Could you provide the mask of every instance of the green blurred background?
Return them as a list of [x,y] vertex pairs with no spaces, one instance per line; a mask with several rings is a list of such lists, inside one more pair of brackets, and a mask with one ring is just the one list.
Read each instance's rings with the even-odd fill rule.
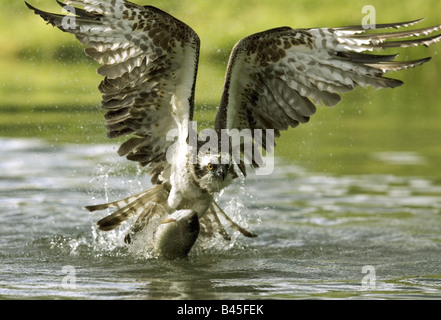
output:
[[[311,170],[339,174],[390,173],[404,175],[430,176],[441,181],[440,163],[441,157],[441,43],[430,48],[410,48],[391,52],[401,52],[399,59],[414,59],[429,56],[433,57],[431,62],[421,67],[391,75],[406,82],[404,86],[391,90],[358,89],[344,96],[343,102],[333,109],[321,107],[310,123],[284,133],[278,143],[276,154],[290,161],[295,161]],[[43,20],[29,11],[22,0],[0,2],[0,137],[31,137],[51,142],[92,143],[108,142],[97,87],[102,78],[96,74],[96,64],[84,55],[83,48],[74,37],[45,24]],[[211,124],[221,95],[225,70],[231,49],[238,40],[252,33],[279,26],[304,27],[326,27],[361,24],[363,6],[372,4],[376,9],[377,23],[405,21],[426,17],[419,27],[441,24],[441,0],[395,1],[359,0],[330,1],[292,0],[219,0],[134,0],[139,4],[157,6],[187,23],[198,33],[202,41],[200,66],[196,97],[198,110],[195,117],[203,127]],[[382,152],[397,152],[416,156],[423,160],[418,163],[394,162],[381,161],[377,155]],[[49,11],[60,12],[60,7],[53,0],[28,0],[33,6]]]

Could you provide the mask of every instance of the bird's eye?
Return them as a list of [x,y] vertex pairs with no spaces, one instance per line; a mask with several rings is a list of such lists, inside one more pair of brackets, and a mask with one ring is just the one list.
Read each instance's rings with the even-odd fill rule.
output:
[[211,171],[213,171],[214,168],[212,164],[210,162],[208,165],[208,169]]

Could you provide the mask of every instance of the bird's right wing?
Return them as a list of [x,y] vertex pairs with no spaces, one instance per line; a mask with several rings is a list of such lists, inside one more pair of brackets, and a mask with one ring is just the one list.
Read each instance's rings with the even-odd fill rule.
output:
[[166,140],[167,133],[173,129],[179,129],[179,133],[186,133],[194,111],[194,94],[199,55],[200,42],[198,36],[190,27],[159,9],[149,6],[140,6],[124,0],[76,0],[63,3],[57,1],[69,14],[55,14],[42,11],[27,4],[29,8],[49,23],[63,31],[73,34],[83,44],[87,46],[86,53],[102,65],[97,72],[105,77],[99,88],[103,96],[102,106],[107,112],[106,116],[109,138],[133,134],[119,149],[118,154],[139,163],[144,166],[152,163],[156,176],[168,166],[165,162],[167,149],[174,143]]

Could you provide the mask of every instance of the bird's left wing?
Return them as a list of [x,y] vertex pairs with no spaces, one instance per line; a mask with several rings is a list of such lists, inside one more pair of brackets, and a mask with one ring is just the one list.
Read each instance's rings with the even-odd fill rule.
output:
[[180,132],[185,132],[193,116],[195,86],[198,63],[200,43],[198,36],[190,27],[159,9],[149,6],[142,7],[124,0],[75,0],[64,3],[58,2],[69,13],[65,14],[54,14],[42,11],[27,4],[38,15],[61,30],[73,34],[83,44],[87,46],[86,53],[102,65],[97,72],[105,77],[99,88],[103,96],[102,107],[107,110],[106,118],[109,138],[133,134],[123,145],[118,150],[118,154],[143,165],[153,164],[153,171],[163,170],[167,148],[174,143],[166,140],[167,133],[172,129],[181,128]]
[[[316,111],[316,104],[323,104],[331,107],[340,102],[340,94],[348,92],[359,86],[371,86],[375,88],[392,88],[402,85],[401,81],[384,77],[385,73],[414,67],[427,62],[430,58],[408,61],[393,61],[397,55],[372,55],[363,52],[390,48],[423,45],[427,46],[441,40],[441,35],[427,37],[431,32],[439,30],[441,26],[409,31],[382,33],[368,33],[360,26],[336,28],[292,29],[288,27],[274,29],[252,35],[238,42],[231,53],[223,95],[216,119],[216,129],[219,133],[223,129],[251,129],[251,133],[256,129],[273,129],[276,137],[280,136],[280,131],[306,123]],[[407,27],[421,20],[402,23],[377,25],[377,29]]]

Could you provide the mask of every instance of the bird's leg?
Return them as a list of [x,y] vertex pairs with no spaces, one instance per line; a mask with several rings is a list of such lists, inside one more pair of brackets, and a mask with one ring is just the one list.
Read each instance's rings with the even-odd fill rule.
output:
[[213,203],[215,206],[224,217],[230,224],[232,228],[240,232],[240,233],[246,237],[252,238],[257,237],[257,234],[251,232],[243,228],[233,221],[220,207],[214,200]]
[[231,239],[231,238],[226,231],[221,222],[217,214],[214,206],[212,204],[210,207],[211,210],[209,211],[213,214],[214,222],[215,222],[217,226],[217,230],[216,230],[225,240],[230,241]]

